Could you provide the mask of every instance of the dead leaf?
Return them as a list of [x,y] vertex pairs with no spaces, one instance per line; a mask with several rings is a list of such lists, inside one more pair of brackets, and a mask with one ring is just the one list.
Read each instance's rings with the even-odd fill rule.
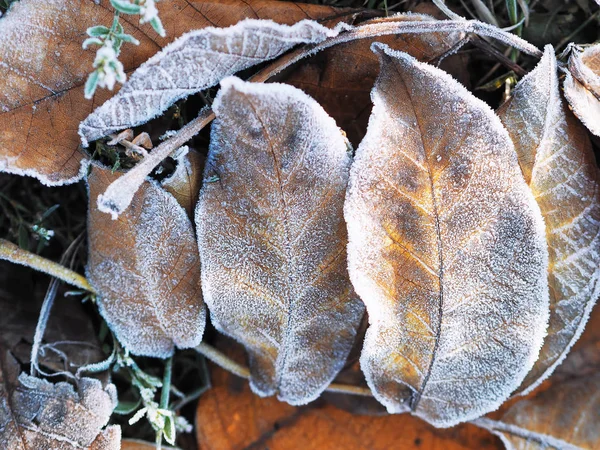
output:
[[574,113],[589,130],[597,136],[600,136],[600,43],[586,48],[582,53],[577,50],[573,50],[569,59],[569,72],[567,72],[564,84],[564,89],[565,95]]
[[521,174],[509,135],[490,108],[441,70],[381,44],[373,44],[383,68],[372,95],[374,106],[366,137],[360,145],[351,173],[345,212],[349,233],[348,259],[351,281],[366,305],[370,322],[360,363],[375,397],[394,413],[409,410],[436,426],[447,427],[496,409],[520,383],[533,364],[542,343],[548,317],[547,256],[543,221],[538,207]]
[[[364,136],[371,110],[370,92],[378,73],[378,62],[370,47],[373,42],[382,42],[394,49],[404,51],[423,61],[430,61],[444,54],[460,42],[465,36],[461,33],[446,33],[403,34],[356,40],[342,44],[320,52],[280,78],[285,82],[299,88],[312,97],[335,119],[337,123],[347,134],[349,139],[353,144],[358,145]],[[389,18],[398,21],[433,21],[432,17],[422,14],[399,14]]]
[[600,448],[600,428],[597,421],[600,416],[600,373],[593,376],[577,379],[555,384],[532,399],[523,399],[514,405],[497,421],[484,418],[476,420],[476,424],[492,431],[502,439],[508,449],[530,450],[555,449],[565,450],[596,449]]
[[176,158],[177,165],[174,172],[168,177],[161,182],[162,187],[176,198],[178,202],[186,211],[189,217],[193,219],[194,210],[197,203],[202,182],[202,175],[204,167],[205,159],[204,155],[193,149],[188,150],[180,153]]
[[246,381],[236,377],[216,367],[211,371],[212,388],[200,397],[196,414],[196,431],[199,450],[227,450],[258,449],[285,450],[297,448],[328,450],[344,449],[349,450],[387,450],[393,448],[408,450],[426,449],[431,450],[500,450],[504,447],[493,435],[472,425],[466,424],[447,430],[437,429],[408,414],[378,417],[352,414],[321,402],[298,408],[279,402],[273,398],[259,398],[251,392]]
[[[88,158],[79,149],[80,139],[77,133],[79,123],[114,93],[106,90],[98,90],[92,101],[84,100],[83,86],[90,71],[95,54],[93,49],[82,50],[81,45],[88,27],[112,22],[113,10],[108,0],[19,0],[0,21],[0,96],[0,171],[33,176],[49,186],[78,181],[84,176]],[[139,46],[125,45],[120,56],[126,72],[131,72],[170,42],[185,32],[210,26],[226,27],[248,17],[270,19],[283,24],[292,24],[306,18],[317,19],[341,13],[339,9],[315,5],[300,5],[261,0],[218,0],[202,1],[173,0],[158,3],[161,19],[167,31],[167,38],[160,38],[147,23],[140,27],[137,16],[121,16],[125,31],[141,42]]]
[[499,114],[514,143],[522,170],[544,216],[549,253],[549,288],[551,309],[548,333],[537,361],[518,390],[527,393],[549,376],[566,355],[583,330],[591,310],[600,292],[600,196],[598,171],[591,143],[585,130],[568,109],[560,94],[556,60],[552,46],[547,46],[543,57],[537,67],[520,81],[514,90],[512,99],[503,106]]
[[222,78],[266,61],[272,60],[297,45],[318,43],[338,33],[313,21],[305,20],[290,26],[277,24],[270,21],[248,19],[228,28],[206,28],[185,34],[141,65],[129,78],[118,93],[87,117],[78,127],[84,147],[90,142],[116,131],[140,125],[159,115],[178,100],[216,85]]
[[103,388],[99,380],[88,378],[78,379],[77,393],[71,384],[64,382],[53,384],[45,380],[33,377],[23,373],[19,374],[19,366],[9,352],[3,351],[0,357],[0,443],[3,449],[32,449],[65,450],[72,449],[111,450],[120,448],[120,427],[114,426],[105,427],[117,402],[116,388],[112,383]]
[[198,240],[203,270],[202,279],[204,296],[211,313],[211,320],[217,329],[241,342],[249,351],[252,389],[261,396],[278,394],[279,398],[293,404],[304,404],[317,398],[343,366],[354,339],[364,308],[352,290],[346,270],[346,232],[342,215],[342,209],[351,159],[348,153],[347,142],[334,122],[315,101],[299,90],[288,85],[245,83],[233,77],[221,82],[221,89],[213,105],[217,118],[213,124],[205,176],[196,213]]
[[175,346],[182,348],[194,347],[200,343],[204,330],[206,313],[200,290],[200,265],[192,223],[174,197],[167,193],[155,181],[146,181],[134,199],[130,208],[116,220],[98,210],[94,199],[113,181],[122,175],[100,167],[94,167],[88,181],[90,203],[88,219],[89,253],[87,270],[88,278],[99,294],[98,304],[101,313],[122,344],[134,354],[164,358],[172,354]]

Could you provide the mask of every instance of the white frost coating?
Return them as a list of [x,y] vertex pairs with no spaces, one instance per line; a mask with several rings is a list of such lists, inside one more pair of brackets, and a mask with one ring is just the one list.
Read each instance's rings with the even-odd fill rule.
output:
[[514,142],[522,169],[545,219],[550,258],[549,278],[551,310],[548,333],[537,362],[519,389],[523,395],[529,393],[553,372],[582,333],[600,291],[600,190],[598,184],[598,172],[591,144],[583,127],[579,125],[561,98],[554,49],[547,45],[543,58],[537,67],[519,82],[508,105],[503,106],[500,116]]
[[166,193],[155,181],[147,181],[138,192],[130,208],[115,222],[95,208],[95,197],[116,177],[109,175],[110,171],[95,166],[88,180],[90,196],[90,209],[88,222],[89,256],[87,271],[88,278],[100,295],[98,301],[100,312],[123,345],[134,354],[164,358],[172,355],[174,345],[181,348],[190,348],[199,344],[203,335],[206,314],[200,291],[200,265],[192,224],[185,211],[170,193]]
[[245,83],[235,77],[221,81],[221,89],[213,105],[217,117],[213,125],[204,181],[196,211],[198,242],[201,257],[203,293],[215,328],[243,343],[249,353],[252,390],[263,397],[277,393],[280,399],[292,404],[304,404],[316,399],[341,369],[351,348],[364,308],[351,287],[346,268],[346,233],[342,211],[351,159],[347,151],[347,142],[333,120],[315,101],[299,90],[287,85]]
[[[80,169],[76,176],[66,178],[64,177],[56,177],[56,174],[50,174],[50,175],[40,172],[36,169],[23,169],[16,167],[16,159],[10,158],[7,160],[0,160],[0,172],[2,172],[22,176],[28,176],[38,179],[44,186],[61,186],[76,183],[83,179],[87,173],[90,163],[89,159],[85,158],[80,161]],[[15,163],[15,166],[10,164]]]
[[269,20],[246,19],[235,25],[225,28],[206,28],[185,34],[144,63],[135,71],[117,94],[98,108],[80,124],[79,131],[83,145],[115,131],[140,125],[157,116],[178,100],[215,85],[224,77],[277,57],[298,44],[318,43],[331,36],[336,36],[340,29],[331,30],[311,20],[303,20],[291,26],[278,24]]
[[549,312],[546,272],[548,264],[544,225],[540,210],[524,180],[509,135],[491,109],[443,71],[380,44],[372,44],[382,63],[382,72],[372,93],[374,107],[366,137],[360,145],[351,172],[345,211],[349,234],[348,252],[350,279],[367,307],[370,322],[360,363],[374,396],[394,414],[410,406],[413,412],[436,426],[448,427],[496,409],[519,385],[536,360],[545,333]]

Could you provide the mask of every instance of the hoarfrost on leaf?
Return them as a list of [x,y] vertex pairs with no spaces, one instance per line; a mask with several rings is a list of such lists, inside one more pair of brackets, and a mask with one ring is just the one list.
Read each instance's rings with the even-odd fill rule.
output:
[[500,117],[514,142],[521,168],[544,217],[549,251],[549,290],[551,309],[548,331],[539,358],[519,389],[524,394],[529,392],[550,375],[561,362],[582,332],[594,304],[600,292],[600,204],[599,175],[591,143],[586,131],[569,110],[560,93],[556,59],[552,46],[547,46],[543,57],[537,67],[520,81],[513,92],[513,98],[499,110]]
[[536,360],[544,336],[549,313],[547,276],[548,255],[541,212],[523,178],[510,138],[494,112],[443,71],[381,44],[373,44],[383,67],[372,94],[374,106],[366,137],[360,145],[351,172],[345,211],[349,237],[348,254],[350,278],[367,307],[369,323],[360,364],[375,397],[393,413],[409,410],[436,426],[447,427],[477,417],[498,407],[521,382]]
[[115,96],[98,108],[80,124],[79,132],[84,144],[116,131],[137,126],[157,116],[178,100],[217,84],[222,78],[265,61],[275,58],[298,44],[317,43],[337,33],[313,21],[303,20],[291,26],[278,24],[269,20],[248,19],[226,28],[206,28],[185,34],[169,45],[138,68]]
[[234,77],[223,80],[213,107],[217,117],[212,127],[211,142],[196,217],[204,296],[215,328],[243,343],[249,354],[252,390],[263,397],[277,393],[280,399],[292,404],[304,404],[316,399],[341,369],[352,346],[364,309],[349,283],[346,265],[346,231],[342,211],[351,160],[346,140],[335,123],[315,101],[298,89],[286,85],[245,83]]
[[88,231],[89,241],[88,278],[99,294],[98,304],[101,313],[122,344],[133,354],[158,357],[167,357],[173,353],[174,346],[182,348],[194,347],[200,343],[205,325],[205,310],[200,291],[200,263],[192,224],[185,211],[173,196],[162,189],[156,182],[146,180],[136,195],[129,209],[116,220],[96,209],[96,197],[113,181],[121,175],[100,167],[94,167],[88,179],[89,201]]

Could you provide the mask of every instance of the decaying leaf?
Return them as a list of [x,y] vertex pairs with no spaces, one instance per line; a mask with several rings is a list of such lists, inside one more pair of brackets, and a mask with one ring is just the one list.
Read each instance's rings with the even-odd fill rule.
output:
[[564,89],[565,95],[574,113],[589,130],[597,136],[600,136],[600,43],[586,48],[582,53],[575,49],[573,50],[569,59],[569,71],[566,76],[564,83]]
[[564,358],[583,330],[591,310],[600,292],[600,192],[598,184],[599,176],[592,147],[586,131],[569,110],[560,95],[556,60],[552,46],[547,46],[543,58],[535,69],[522,79],[515,89],[511,100],[501,108],[500,116],[514,143],[522,170],[544,216],[549,253],[549,290],[551,310],[548,331],[539,358],[519,389],[526,394],[551,374]]
[[110,133],[144,123],[161,113],[178,100],[215,85],[225,77],[265,61],[273,59],[299,44],[317,43],[338,33],[313,21],[303,20],[291,26],[281,25],[271,21],[248,19],[228,28],[206,28],[185,34],[140,66],[123,86],[119,93],[96,110],[81,123],[79,130],[84,145]]
[[196,428],[197,442],[200,450],[231,450],[254,449],[286,450],[300,448],[324,450],[387,450],[391,449],[416,450],[504,450],[500,440],[487,431],[466,423],[448,430],[440,430],[408,414],[388,416],[369,416],[352,414],[320,401],[301,408],[291,406],[271,398],[260,398],[253,394],[245,381],[215,367],[211,372],[212,388],[199,399],[196,416]]
[[334,122],[315,101],[299,90],[288,85],[244,83],[233,77],[221,82],[221,90],[212,106],[217,117],[213,125],[205,176],[196,213],[199,246],[202,264],[203,292],[215,327],[245,345],[250,355],[251,388],[261,396],[277,394],[281,400],[294,404],[303,404],[313,400],[324,390],[344,364],[364,310],[348,279],[346,264],[346,234],[342,211],[350,163],[347,142]]
[[53,384],[45,380],[29,376],[23,373],[19,374],[19,366],[9,352],[3,351],[0,357],[0,447],[4,449],[17,450],[41,449],[54,450],[86,449],[95,450],[115,450],[120,448],[120,426],[110,426],[104,429],[117,402],[116,388],[112,383],[103,388],[99,380],[88,378],[78,379],[77,393],[71,384],[64,382]]
[[180,205],[185,209],[189,217],[193,218],[194,209],[197,203],[200,189],[202,182],[202,176],[205,159],[204,155],[193,149],[189,149],[181,152],[176,158],[177,164],[174,172],[168,177],[161,182],[162,187],[175,197]]
[[[461,32],[446,33],[402,34],[365,39],[360,39],[341,44],[321,52],[306,60],[291,72],[283,77],[283,81],[299,88],[312,97],[335,119],[338,125],[347,133],[349,140],[357,145],[362,139],[366,130],[371,108],[370,92],[378,73],[378,64],[377,59],[369,47],[375,41],[385,43],[395,50],[405,51],[421,61],[428,61],[438,58],[456,46],[465,37]],[[423,14],[396,14],[386,20],[401,21],[433,21],[433,17]]]
[[543,221],[538,207],[521,174],[512,143],[496,115],[484,104],[443,71],[380,44],[373,44],[383,66],[372,95],[374,106],[366,137],[360,145],[351,173],[345,212],[349,233],[349,271],[354,287],[367,306],[370,322],[360,363],[374,396],[393,413],[409,410],[437,426],[447,427],[496,409],[520,383],[536,359],[544,335],[548,317],[547,256]]
[[[91,69],[95,54],[93,49],[82,50],[81,45],[88,27],[112,22],[113,10],[109,0],[21,0],[14,3],[8,13],[0,19],[0,131],[0,171],[33,176],[46,184],[55,185],[78,181],[84,176],[88,158],[78,148],[81,140],[77,133],[78,124],[95,109],[114,94],[108,90],[98,90],[91,102],[84,99],[83,85]],[[140,46],[124,45],[120,57],[126,72],[131,72],[172,40],[191,30],[212,26],[227,27],[249,17],[275,20],[279,23],[292,24],[307,18],[316,19],[339,14],[339,9],[316,5],[300,5],[264,0],[191,1],[185,0],[171,0],[158,3],[161,19],[167,31],[167,38],[162,38],[155,33],[149,24],[141,25],[135,16],[120,16],[126,33],[132,35],[140,42]]]
[[192,224],[186,213],[173,196],[164,191],[156,182],[147,181],[138,192],[130,208],[113,221],[111,217],[97,210],[95,197],[120,175],[100,167],[94,167],[88,181],[90,203],[88,220],[89,254],[87,270],[88,278],[99,294],[98,304],[101,313],[122,344],[134,354],[158,357],[166,357],[173,353],[174,346],[184,348],[198,346],[203,334],[206,315],[200,289],[200,265]]
[[484,418],[476,420],[476,424],[488,429],[499,436],[505,444],[507,449],[534,450],[556,449],[567,450],[596,449],[600,448],[600,428],[597,421],[600,416],[600,373],[590,377],[583,377],[560,383],[556,383],[532,399],[523,399],[514,405],[497,421]]

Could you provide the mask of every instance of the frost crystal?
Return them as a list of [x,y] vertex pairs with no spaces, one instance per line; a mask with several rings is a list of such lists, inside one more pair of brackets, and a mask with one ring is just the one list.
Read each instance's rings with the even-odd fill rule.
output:
[[142,124],[163,112],[176,101],[217,84],[222,78],[265,61],[275,58],[298,44],[317,43],[337,33],[313,21],[303,20],[291,26],[277,24],[269,20],[252,20],[248,19],[228,28],[207,28],[187,33],[169,45],[137,69],[123,86],[118,94],[98,108],[81,123],[79,131],[84,145],[112,132]]
[[550,260],[549,276],[551,311],[548,333],[538,360],[520,388],[523,393],[529,392],[551,374],[581,334],[591,310],[600,292],[600,203],[599,176],[591,143],[584,128],[579,124],[560,96],[556,59],[552,47],[547,45],[544,56],[536,68],[521,80],[513,92],[513,99],[501,108],[500,116],[514,142],[523,172],[540,207],[545,220]]
[[349,235],[348,255],[350,279],[366,305],[370,321],[361,358],[361,367],[374,394],[392,413],[408,410],[437,426],[448,427],[496,409],[521,382],[535,362],[544,337],[549,313],[547,277],[548,258],[541,212],[523,178],[510,138],[494,112],[443,71],[381,44],[372,45],[382,62],[381,74],[372,93],[374,107],[366,136],[360,145],[351,171],[345,214]]
[[292,404],[304,404],[317,398],[342,367],[351,348],[364,308],[351,287],[346,266],[346,232],[342,211],[350,164],[346,140],[335,123],[315,101],[298,89],[286,85],[245,83],[235,78],[227,78],[221,82],[221,90],[213,105],[217,118],[213,124],[210,148],[199,202],[196,211],[197,232],[202,265],[203,292],[215,327],[245,345],[249,353],[252,390],[262,396],[278,394],[279,398]]

